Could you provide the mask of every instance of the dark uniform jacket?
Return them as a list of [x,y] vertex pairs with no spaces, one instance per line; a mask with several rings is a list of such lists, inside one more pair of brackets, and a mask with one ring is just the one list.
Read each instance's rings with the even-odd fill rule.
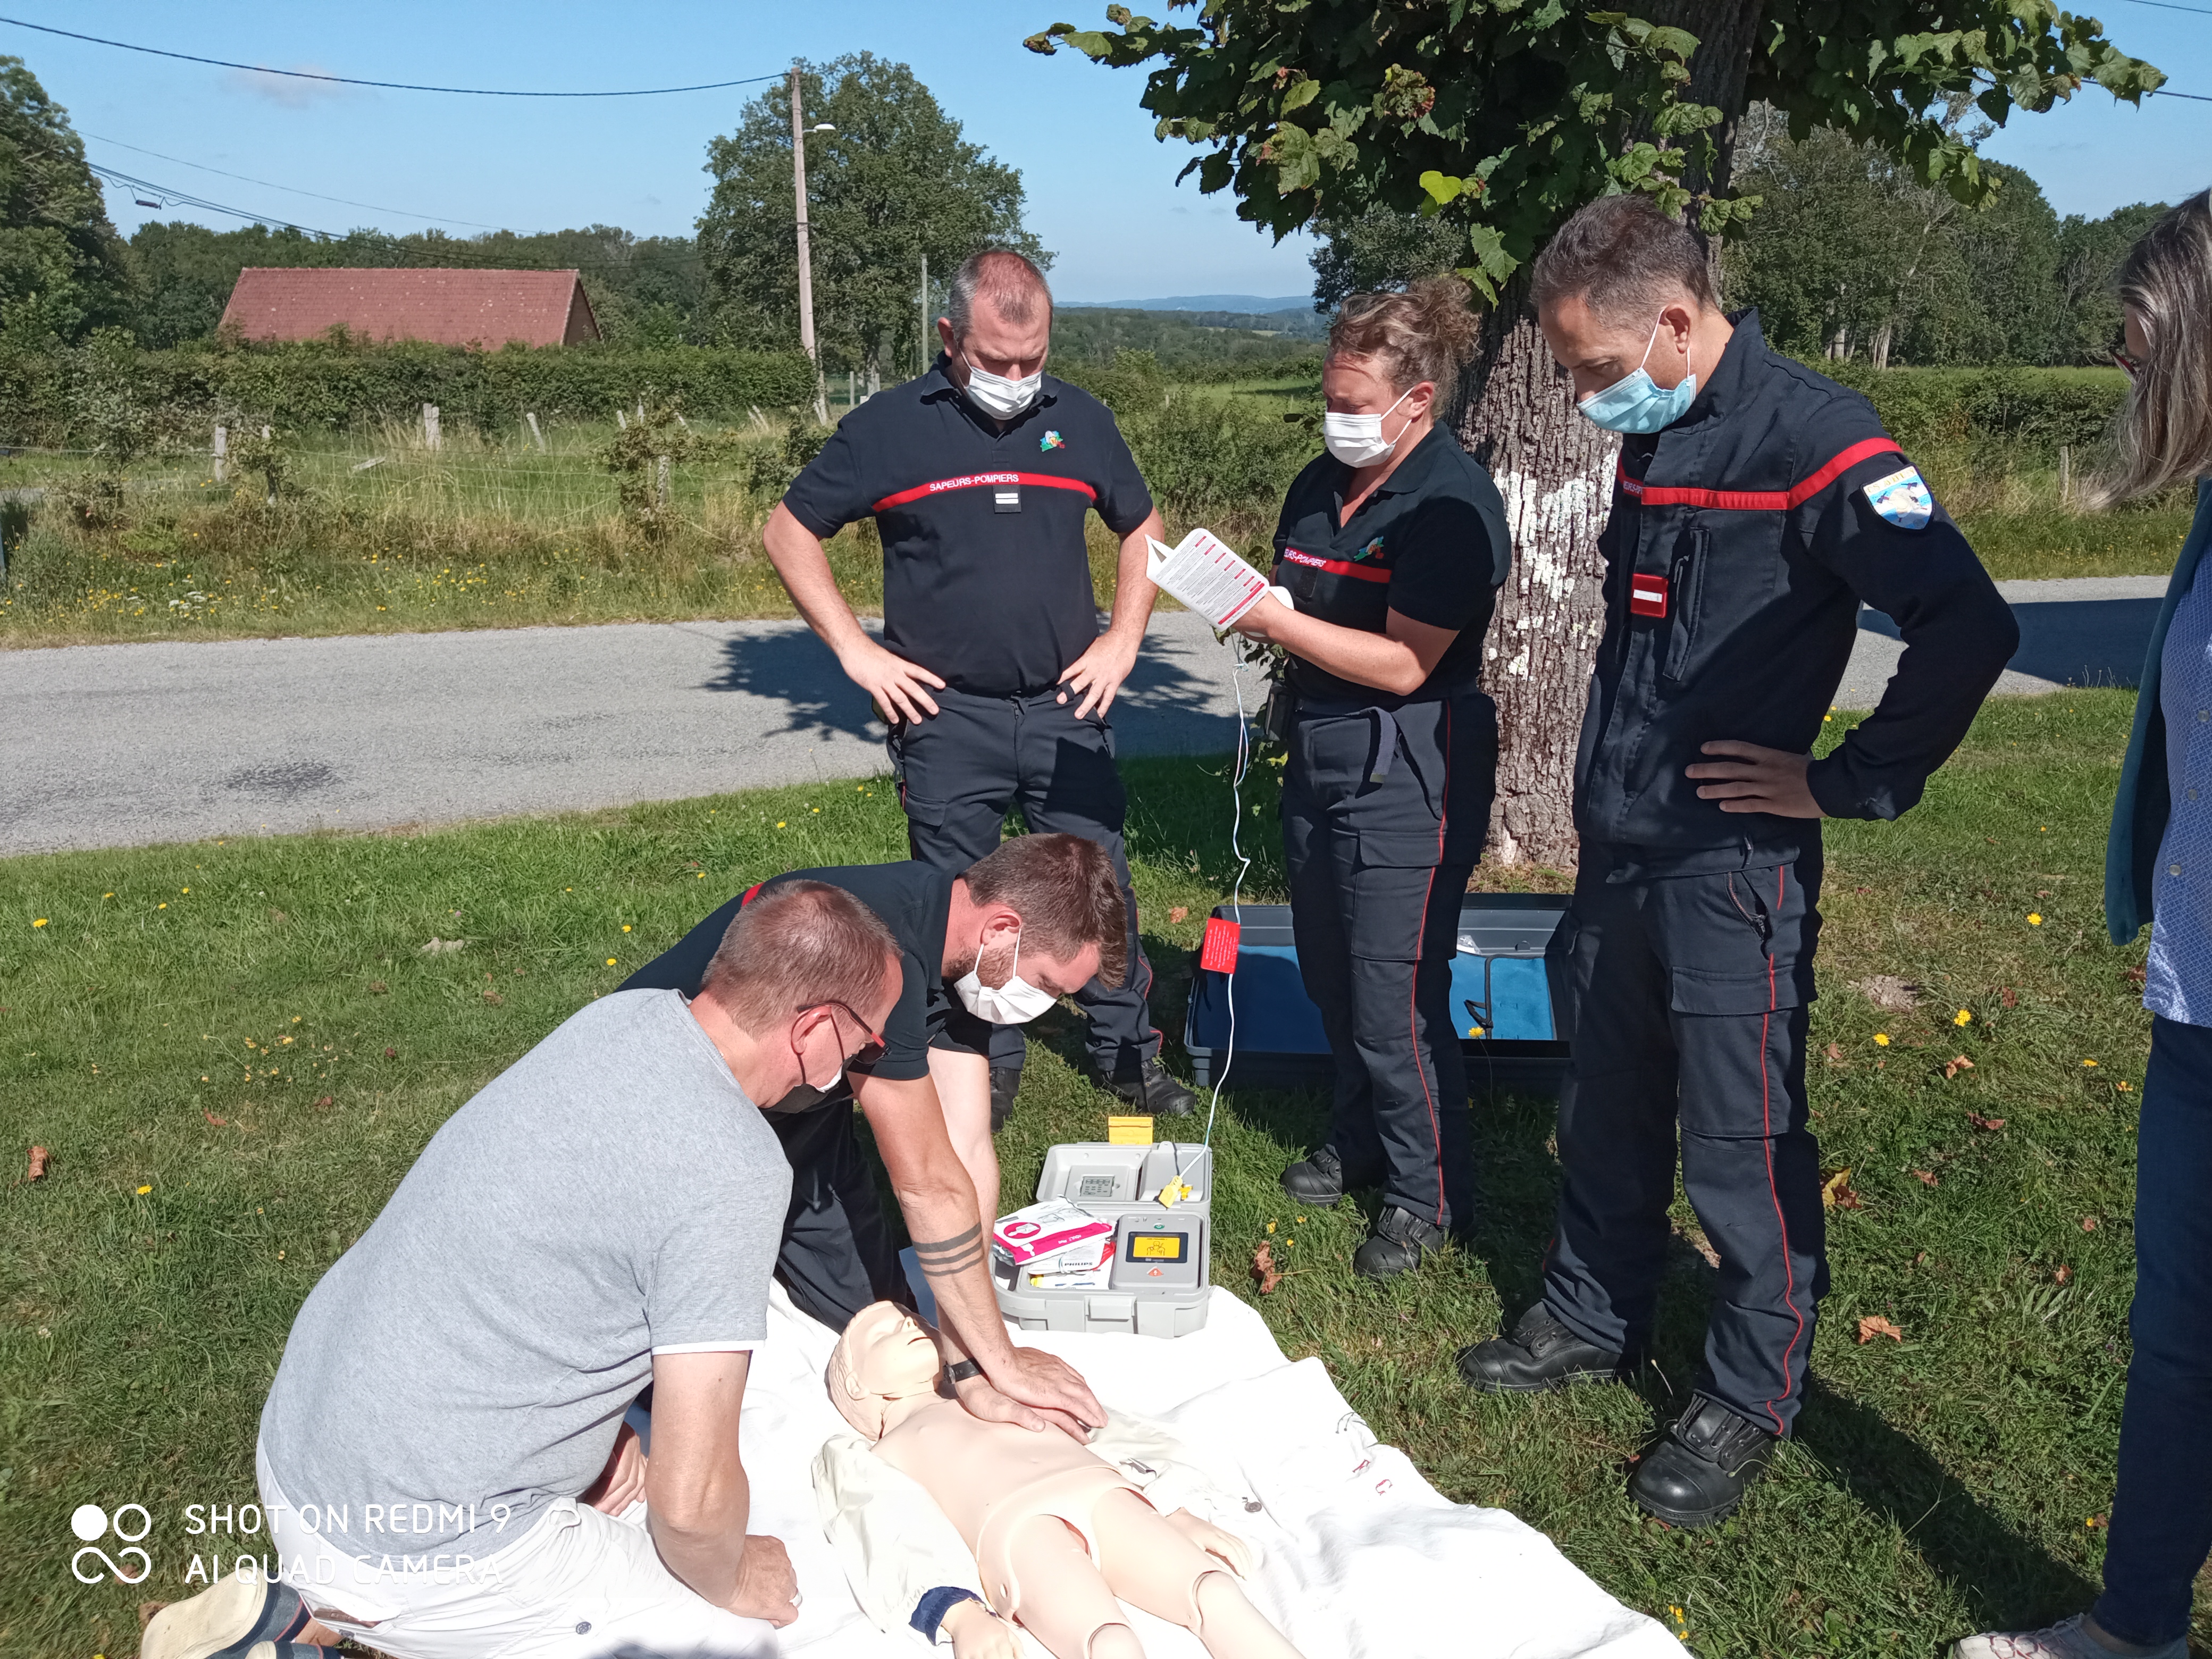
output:
[[1850,657],[1862,601],[1894,619],[1906,649],[1876,711],[1808,773],[1813,797],[1828,816],[1891,819],[1918,801],[1928,775],[1950,755],[2019,642],[2012,614],[1954,521],[1932,498],[1866,399],[1765,345],[1754,312],[1742,313],[1712,376],[1680,420],[1656,434],[1626,438],[1604,532],[1606,625],[1590,690],[1575,775],[1578,832],[1654,874],[1786,860],[1818,843],[1817,821],[1723,812],[1686,773],[1708,740],[1733,739],[1798,753],[1812,750]]

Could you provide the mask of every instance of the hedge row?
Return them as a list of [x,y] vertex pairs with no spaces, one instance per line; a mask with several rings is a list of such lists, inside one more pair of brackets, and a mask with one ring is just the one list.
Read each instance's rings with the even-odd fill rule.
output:
[[1813,366],[1869,398],[1890,432],[1909,449],[1967,444],[2002,450],[2011,457],[2050,461],[2062,445],[2072,447],[2079,459],[2101,442],[2126,397],[2129,382],[2118,368],[1891,369],[1879,372],[1858,364],[1820,362]]
[[[679,397],[687,413],[718,419],[742,417],[750,409],[785,410],[810,401],[813,381],[802,355],[740,352],[707,346],[507,348],[490,352],[416,343],[370,345],[319,341],[223,350],[185,349],[129,352],[123,380],[156,427],[178,434],[198,433],[220,418],[267,422],[292,430],[342,428],[388,419],[415,420],[423,403],[437,404],[444,422],[490,428],[518,422],[526,410],[549,418],[606,418],[644,396]],[[0,441],[62,445],[83,439],[92,421],[85,388],[105,377],[92,371],[88,352],[0,355]]]

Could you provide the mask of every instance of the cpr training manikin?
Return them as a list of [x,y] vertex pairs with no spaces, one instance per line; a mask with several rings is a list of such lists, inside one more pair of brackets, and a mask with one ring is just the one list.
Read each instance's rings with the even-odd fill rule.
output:
[[[940,1358],[927,1330],[910,1314],[888,1301],[866,1308],[851,1322],[831,1354],[826,1379],[833,1404],[862,1438],[835,1437],[814,1463],[814,1483],[828,1534],[841,1551],[858,1598],[881,1628],[950,1639],[956,1659],[1013,1659],[1019,1647],[1006,1620],[1021,1625],[1058,1659],[1143,1659],[1143,1650],[1116,1598],[1194,1632],[1215,1659],[1299,1659],[1295,1649],[1249,1602],[1236,1579],[1255,1563],[1249,1545],[1185,1508],[1164,1516],[1121,1468],[1062,1433],[980,1420],[935,1391]],[[1172,1445],[1160,1432],[1116,1423],[1153,1457]]]

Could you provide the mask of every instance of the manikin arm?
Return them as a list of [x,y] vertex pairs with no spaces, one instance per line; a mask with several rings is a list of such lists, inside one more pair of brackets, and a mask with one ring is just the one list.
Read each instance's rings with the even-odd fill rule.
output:
[[[958,1659],[994,1659],[991,1640],[1003,1633],[1006,1659],[1015,1652],[1011,1632],[984,1607],[976,1562],[948,1516],[919,1484],[878,1457],[866,1440],[844,1434],[826,1442],[812,1465],[813,1485],[824,1533],[836,1550],[862,1611],[884,1633],[915,1631],[917,1613],[930,1601],[954,1642]],[[947,1592],[966,1593],[946,1608]]]

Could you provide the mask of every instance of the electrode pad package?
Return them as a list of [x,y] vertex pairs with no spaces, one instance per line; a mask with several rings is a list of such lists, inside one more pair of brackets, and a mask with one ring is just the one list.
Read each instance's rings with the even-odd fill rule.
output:
[[1146,1146],[1073,1142],[1048,1148],[1032,1209],[1066,1205],[1112,1226],[1110,1249],[1102,1248],[1103,1238],[1080,1237],[1057,1255],[1018,1262],[1004,1249],[993,1249],[992,1272],[1002,1314],[1022,1328],[1176,1337],[1198,1330],[1206,1322],[1212,1162],[1205,1145],[1163,1143]]

